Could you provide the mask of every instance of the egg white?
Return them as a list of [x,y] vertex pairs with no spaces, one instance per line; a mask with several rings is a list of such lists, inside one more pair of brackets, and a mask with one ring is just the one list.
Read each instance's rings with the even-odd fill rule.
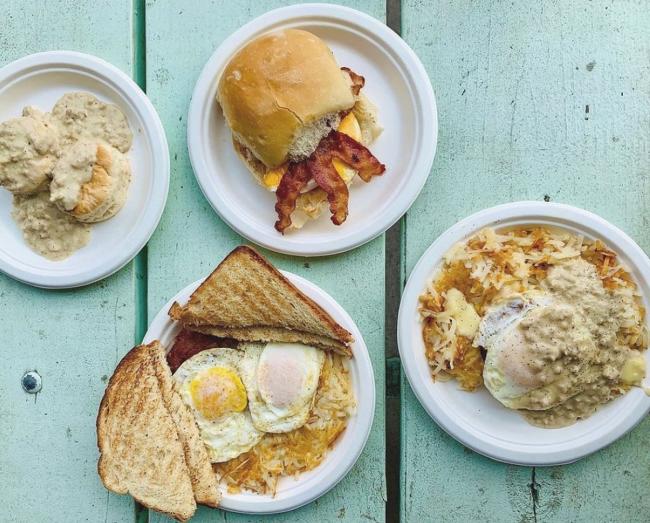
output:
[[528,394],[542,385],[535,383],[535,379],[526,363],[530,356],[526,354],[525,343],[518,327],[522,320],[533,311],[551,303],[550,298],[542,293],[530,293],[526,295],[519,295],[492,306],[481,320],[474,344],[487,350],[483,374],[485,386],[495,398],[508,408],[521,408],[520,404]]
[[[299,344],[271,343],[266,345],[258,344],[249,344],[244,347],[244,355],[239,364],[240,374],[247,391],[249,408],[254,426],[261,431],[272,433],[285,433],[302,427],[308,419],[313,403],[325,357],[324,351],[308,346]],[[276,365],[280,359],[290,359],[299,375],[287,376],[288,378],[301,380],[298,392],[287,405],[278,405],[269,393],[267,383],[263,382],[265,367],[277,373],[280,367]]]

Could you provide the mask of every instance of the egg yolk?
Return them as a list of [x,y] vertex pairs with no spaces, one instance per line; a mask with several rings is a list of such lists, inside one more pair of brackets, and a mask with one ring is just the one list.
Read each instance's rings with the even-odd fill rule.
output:
[[[337,130],[340,132],[349,136],[358,142],[360,142],[362,137],[361,134],[361,130],[358,121],[352,112],[349,112],[342,120]],[[333,166],[344,181],[348,182],[355,176],[356,171],[350,167],[345,163],[337,158],[332,159]]]
[[304,389],[304,371],[299,362],[293,359],[281,356],[277,356],[259,365],[257,378],[259,392],[265,402],[279,408],[285,408],[291,406],[300,395],[300,391]]
[[645,376],[646,370],[645,360],[643,356],[636,356],[627,360],[624,365],[621,372],[621,380],[624,384],[631,385],[639,385]]
[[272,169],[266,172],[263,178],[263,183],[267,188],[272,189],[277,188],[283,176],[287,170],[287,165],[282,165],[282,166]]
[[238,375],[230,369],[222,367],[212,367],[201,372],[191,381],[189,387],[193,405],[200,414],[207,420],[214,420],[227,413],[243,411],[247,405],[247,398],[244,386]]

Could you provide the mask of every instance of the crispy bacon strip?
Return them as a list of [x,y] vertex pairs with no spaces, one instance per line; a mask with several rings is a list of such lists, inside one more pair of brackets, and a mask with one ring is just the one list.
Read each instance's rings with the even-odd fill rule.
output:
[[355,96],[358,96],[360,91],[365,85],[365,79],[363,76],[359,75],[354,72],[349,68],[345,67],[341,67],[341,70],[345,71],[349,76],[352,82],[352,90]]
[[326,193],[332,215],[331,220],[336,225],[340,225],[346,220],[348,213],[349,190],[346,184],[335,169],[332,163],[332,157],[331,152],[328,148],[327,137],[321,141],[321,142],[316,150],[307,161],[307,167],[319,187],[323,189]]
[[276,200],[275,209],[278,215],[278,219],[275,224],[275,229],[282,233],[291,225],[291,215],[295,209],[296,205],[296,201],[301,191],[307,184],[312,177],[312,175],[307,166],[306,161],[295,163],[290,163],[287,171],[282,177],[279,185],[276,191]]
[[332,215],[331,219],[334,224],[339,225],[346,220],[348,212],[349,191],[347,186],[332,165],[332,159],[337,158],[355,169],[365,182],[369,182],[373,176],[381,175],[385,170],[385,165],[379,162],[367,148],[350,137],[337,131],[333,131],[322,139],[314,153],[305,161],[290,164],[287,172],[282,178],[276,192],[277,201],[275,207],[278,217],[275,227],[282,234],[291,224],[291,215],[295,209],[297,199],[301,191],[312,178],[320,188],[326,192]]
[[325,146],[332,157],[336,157],[356,170],[361,178],[364,182],[369,182],[373,176],[381,175],[385,170],[385,165],[378,161],[370,151],[364,146],[349,136],[334,130],[325,138],[320,143],[319,148],[326,142]]

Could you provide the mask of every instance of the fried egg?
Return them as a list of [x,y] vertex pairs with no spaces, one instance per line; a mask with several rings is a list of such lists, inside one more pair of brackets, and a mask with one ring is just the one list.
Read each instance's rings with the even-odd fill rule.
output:
[[273,433],[286,433],[301,427],[306,423],[313,403],[325,357],[324,352],[316,348],[300,344],[286,343],[270,343],[266,345],[252,344],[244,346],[244,354],[239,365],[241,375],[248,394],[248,402],[253,424],[257,430]]
[[245,387],[240,376],[238,367],[242,356],[242,351],[228,348],[212,348],[200,352],[183,363],[174,374],[174,379],[178,382],[182,399],[191,409],[195,417],[201,437],[207,448],[212,462],[224,462],[234,458],[254,447],[263,438],[263,433],[254,427],[250,413],[247,409],[247,396]]
[[499,401],[508,408],[524,408],[525,399],[532,391],[542,388],[546,384],[541,381],[539,371],[531,363],[534,358],[524,337],[523,331],[519,328],[523,319],[551,303],[550,298],[541,293],[517,296],[495,305],[488,309],[480,322],[478,332],[474,340],[474,345],[482,347],[487,351],[483,373],[484,383],[489,392]]

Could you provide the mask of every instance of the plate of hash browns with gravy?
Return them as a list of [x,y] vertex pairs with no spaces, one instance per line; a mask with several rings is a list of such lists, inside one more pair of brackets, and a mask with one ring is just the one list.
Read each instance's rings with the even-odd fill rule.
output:
[[650,391],[645,380],[649,358],[647,313],[650,277],[650,262],[644,252],[624,233],[593,213],[561,204],[520,202],[487,209],[463,220],[439,237],[418,262],[410,277],[401,303],[398,326],[400,355],[412,388],[429,414],[444,430],[467,446],[493,459],[521,465],[551,465],[572,462],[615,441],[642,420],[650,409]]

